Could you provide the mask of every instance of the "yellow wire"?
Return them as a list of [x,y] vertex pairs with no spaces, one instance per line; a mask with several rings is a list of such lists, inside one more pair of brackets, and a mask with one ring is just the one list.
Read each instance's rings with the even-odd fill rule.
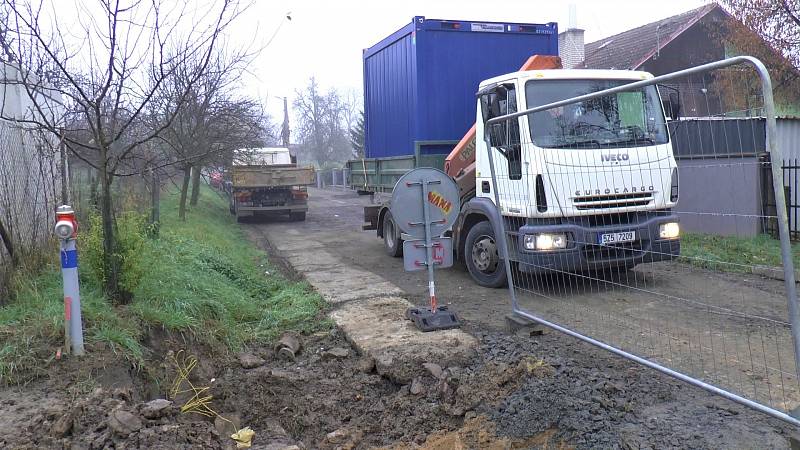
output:
[[[181,350],[171,357],[176,367],[177,374],[170,389],[170,395],[174,401],[181,394],[192,392],[193,396],[183,404],[180,409],[182,413],[193,413],[208,417],[217,417],[233,425],[233,422],[219,414],[211,408],[212,395],[203,395],[211,388],[207,386],[203,387],[197,387],[190,381],[189,376],[191,372],[198,365],[198,359],[193,355],[186,356],[182,360],[178,357],[185,352]],[[188,386],[188,389],[180,389],[185,382]]]

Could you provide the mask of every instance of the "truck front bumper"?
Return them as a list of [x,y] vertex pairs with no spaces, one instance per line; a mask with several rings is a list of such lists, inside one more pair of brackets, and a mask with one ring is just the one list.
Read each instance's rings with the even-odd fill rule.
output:
[[[680,255],[680,239],[659,239],[659,225],[666,223],[680,221],[675,214],[660,215],[632,223],[592,227],[579,224],[533,225],[529,224],[521,227],[515,243],[516,258],[521,272],[538,274],[560,272],[589,272],[618,267],[633,268],[636,264],[670,260]],[[524,246],[524,235],[539,233],[567,233],[569,247],[562,250],[541,251],[526,250]],[[601,234],[627,231],[636,231],[636,239],[631,242],[599,245]]]

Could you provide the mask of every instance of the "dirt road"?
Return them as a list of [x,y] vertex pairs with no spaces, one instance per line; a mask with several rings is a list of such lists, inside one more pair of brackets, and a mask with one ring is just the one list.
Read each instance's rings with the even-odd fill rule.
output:
[[[750,275],[723,274],[675,263],[645,266],[610,277],[551,277],[523,282],[520,298],[523,307],[679,369],[708,378],[777,407],[789,408],[797,405],[796,379],[781,368],[791,351],[787,332],[780,319],[786,315],[781,283]],[[437,272],[437,293],[466,321],[466,330],[479,337],[485,357],[544,352],[557,369],[557,376],[525,384],[508,396],[498,409],[486,412],[497,424],[499,433],[522,438],[553,427],[575,444],[603,443],[634,448],[653,446],[746,448],[786,446],[789,429],[779,422],[617,358],[557,333],[546,332],[543,336],[511,340],[503,337],[504,317],[510,311],[508,291],[477,287],[464,269],[454,268]],[[266,235],[275,236],[290,230],[292,235],[312,238],[340,264],[374,274],[399,287],[410,302],[424,305],[428,293],[423,272],[404,273],[401,259],[388,257],[375,233],[361,231],[362,208],[370,200],[345,190],[311,190],[308,220],[302,223],[266,219],[244,225],[253,238],[265,245]],[[611,400],[604,401],[595,394],[610,384]],[[756,360],[751,353],[758,345],[763,349]],[[627,413],[615,414],[621,407]]]

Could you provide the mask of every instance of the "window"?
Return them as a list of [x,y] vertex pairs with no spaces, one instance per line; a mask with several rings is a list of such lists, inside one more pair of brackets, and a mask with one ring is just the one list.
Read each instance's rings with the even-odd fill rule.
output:
[[[662,144],[668,141],[661,102],[655,86],[648,86],[641,89],[613,94],[535,113],[529,116],[531,137],[536,146],[546,148],[584,149],[589,148],[626,148]],[[530,108],[611,88],[632,82],[628,80],[578,80],[532,80],[526,83],[527,106]]]
[[[488,126],[489,140],[491,146],[498,149],[503,156],[507,159],[509,178],[513,180],[520,180],[522,176],[521,145],[520,140],[519,118],[515,117]],[[516,90],[514,84],[503,84],[481,95],[482,114],[485,122],[493,118],[513,113],[518,111],[517,105]]]

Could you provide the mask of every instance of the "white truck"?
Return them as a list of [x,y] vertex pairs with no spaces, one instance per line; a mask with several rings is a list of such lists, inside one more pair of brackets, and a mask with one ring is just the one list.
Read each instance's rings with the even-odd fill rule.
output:
[[[522,116],[485,127],[486,121],[500,116],[653,77],[638,71],[549,69],[520,71],[482,81],[478,92],[475,134],[465,136],[445,161],[445,171],[458,182],[462,193],[462,210],[451,232],[457,255],[479,286],[502,287],[507,281],[505,265],[501,261],[495,235],[501,220],[508,235],[511,258],[522,273],[587,272],[631,268],[637,264],[676,258],[680,254],[679,220],[672,210],[678,202],[678,178],[663,107],[656,85]],[[400,256],[403,238],[394,223],[387,204],[365,208],[366,229],[376,229],[389,255]],[[489,150],[495,163],[497,185],[493,185],[489,163]],[[676,98],[670,106],[676,116],[679,109]],[[495,206],[495,189],[502,213]],[[491,149],[483,138],[487,130]],[[353,164],[354,174],[359,164]]]
[[[522,272],[545,273],[554,271],[580,272],[632,267],[639,263],[671,259],[679,255],[680,249],[678,217],[671,211],[678,201],[677,165],[673,155],[660,96],[655,86],[616,94],[531,114],[491,125],[488,135],[495,164],[497,186],[492,186],[484,124],[491,118],[653,77],[645,72],[603,70],[565,70],[555,69],[517,72],[486,80],[479,87],[475,173],[476,197],[466,202],[454,231],[460,243],[461,254],[472,277],[483,286],[502,286],[506,278],[504,265],[500,263],[492,223],[502,219],[510,235],[509,250]],[[493,189],[497,189],[502,217],[498,217]]]

